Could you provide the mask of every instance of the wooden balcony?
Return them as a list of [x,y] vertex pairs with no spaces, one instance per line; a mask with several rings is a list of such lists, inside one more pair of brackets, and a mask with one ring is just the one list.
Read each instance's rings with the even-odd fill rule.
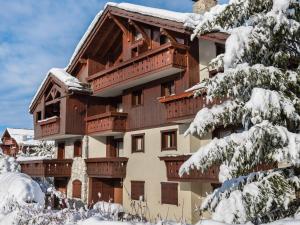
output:
[[126,125],[127,113],[111,112],[107,113],[105,113],[89,117],[86,120],[87,133],[90,134],[105,134],[120,133],[125,132],[126,128]]
[[116,96],[122,93],[123,90],[134,86],[177,73],[186,69],[187,64],[186,49],[182,46],[174,46],[170,43],[168,43],[158,48],[145,53],[107,69],[94,74],[87,79],[91,82],[93,90],[96,95],[105,97],[110,96]]
[[87,173],[89,177],[108,178],[125,178],[126,174],[126,169],[128,158],[121,157],[117,157],[115,158],[97,158],[87,159],[85,160],[87,165]]
[[40,126],[41,136],[44,137],[45,137],[57,134],[60,132],[60,118],[58,117],[54,117],[47,120],[40,121],[38,122],[38,126]]
[[26,174],[32,177],[70,177],[71,175],[71,171],[73,159],[65,159],[61,160],[55,159],[49,159],[47,160],[37,160],[23,161],[19,162],[21,167],[21,172]]
[[[166,165],[167,177],[169,181],[179,181],[183,182],[190,181],[200,181],[214,183],[219,183],[218,174],[219,176],[219,165],[217,165],[213,166],[204,172],[199,171],[201,170],[194,169],[190,170],[190,174],[184,174],[181,178],[179,175],[179,171],[184,162],[189,159],[190,155],[180,155],[176,156],[168,156],[160,157],[160,160],[164,161]],[[249,169],[249,173],[253,172],[269,170],[277,167],[277,164],[261,164],[250,170]]]
[[71,95],[73,96],[68,96],[64,98],[60,99],[60,104],[58,116],[54,116],[49,118],[44,118],[40,120],[34,122],[34,129],[35,139],[46,140],[51,140],[63,138],[69,138],[84,135],[85,131],[85,126],[86,124],[84,120],[86,115],[86,106],[85,102],[86,96]]
[[179,181],[183,182],[194,181],[201,181],[213,183],[217,183],[219,182],[218,178],[219,170],[219,166],[214,166],[212,167],[208,170],[203,173],[200,171],[195,169],[191,170],[189,174],[184,174],[181,178],[179,175],[179,170],[182,165],[190,156],[186,155],[181,155],[177,156],[170,156],[160,157],[160,161],[161,160],[165,161],[167,174],[168,181]]
[[200,96],[195,98],[193,92],[185,92],[185,93],[177,95],[160,98],[159,101],[165,105],[166,109],[166,115],[167,119],[169,122],[173,122],[182,123],[191,122],[194,117],[195,117],[199,110],[205,107],[211,107],[215,104],[219,104],[223,102],[222,100],[216,99],[208,104],[206,103],[206,99],[204,96]]

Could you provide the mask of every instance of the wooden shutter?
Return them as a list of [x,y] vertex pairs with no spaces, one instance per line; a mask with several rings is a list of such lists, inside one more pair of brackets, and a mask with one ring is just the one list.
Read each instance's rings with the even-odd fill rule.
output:
[[144,186],[145,182],[143,181],[131,181],[131,199],[134,200],[140,200],[140,196],[143,196],[143,200],[144,198]]
[[64,159],[65,157],[65,143],[59,143],[58,146],[57,158],[60,159]]
[[163,204],[167,204],[178,205],[178,183],[161,182],[161,203]]
[[81,157],[82,155],[82,143],[79,139],[78,141],[75,141],[74,144],[74,157]]
[[81,198],[81,189],[82,185],[81,181],[77,180],[74,180],[73,183],[73,198]]

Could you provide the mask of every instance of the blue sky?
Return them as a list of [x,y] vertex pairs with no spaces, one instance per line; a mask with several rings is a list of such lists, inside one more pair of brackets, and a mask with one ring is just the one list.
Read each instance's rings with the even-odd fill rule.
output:
[[[12,1],[0,0],[1,9],[0,14],[0,123],[0,133],[7,127],[32,128],[32,119],[28,109],[31,99],[46,73],[52,67],[65,67],[76,45],[92,20],[99,10],[101,10],[107,1],[103,0],[26,0],[14,0]],[[115,2],[127,2],[150,6],[185,12],[191,11],[192,5],[192,1],[188,0],[126,0],[121,1],[115,0]],[[227,0],[221,0],[220,3],[225,3]]]

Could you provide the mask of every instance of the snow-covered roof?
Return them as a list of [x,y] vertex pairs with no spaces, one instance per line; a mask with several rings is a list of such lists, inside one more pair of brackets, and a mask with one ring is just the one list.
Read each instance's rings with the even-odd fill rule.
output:
[[194,29],[202,18],[201,14],[191,13],[186,13],[178,12],[167,10],[139,5],[127,3],[119,3],[109,2],[105,5],[104,9],[99,12],[95,17],[91,23],[83,36],[76,47],[67,67],[67,70],[74,60],[76,56],[85,42],[99,20],[100,20],[104,10],[109,6],[135,13],[143,15],[150,16],[162,19],[180,23],[187,28]]
[[[6,130],[11,137],[12,138],[16,141],[18,145],[33,146],[38,145],[39,143],[39,141],[34,140],[34,131],[30,129],[26,129],[10,128],[6,128]],[[4,132],[2,136],[3,139],[3,136],[5,132]]]
[[36,93],[33,98],[29,107],[30,109],[33,105],[33,104],[39,95],[42,90],[44,85],[50,76],[52,76],[54,77],[64,84],[67,89],[71,91],[86,92],[91,92],[91,91],[90,87],[86,84],[81,82],[75,77],[65,71],[65,69],[59,68],[53,68],[49,70],[46,76],[42,82]]

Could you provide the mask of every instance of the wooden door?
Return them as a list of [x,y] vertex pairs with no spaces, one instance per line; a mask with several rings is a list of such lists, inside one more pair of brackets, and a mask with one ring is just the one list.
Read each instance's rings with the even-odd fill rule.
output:
[[114,189],[114,203],[116,203],[123,204],[123,190],[120,180],[116,180],[115,182]]
[[65,157],[65,143],[59,143],[58,146],[57,155],[57,159],[64,159]]
[[[90,202],[91,201],[93,201],[95,203],[99,201],[103,201],[107,202],[111,199],[114,199],[114,193],[113,182],[112,182],[108,180],[100,179],[96,178],[92,178],[91,198]],[[101,198],[99,198],[99,194],[101,194]]]

